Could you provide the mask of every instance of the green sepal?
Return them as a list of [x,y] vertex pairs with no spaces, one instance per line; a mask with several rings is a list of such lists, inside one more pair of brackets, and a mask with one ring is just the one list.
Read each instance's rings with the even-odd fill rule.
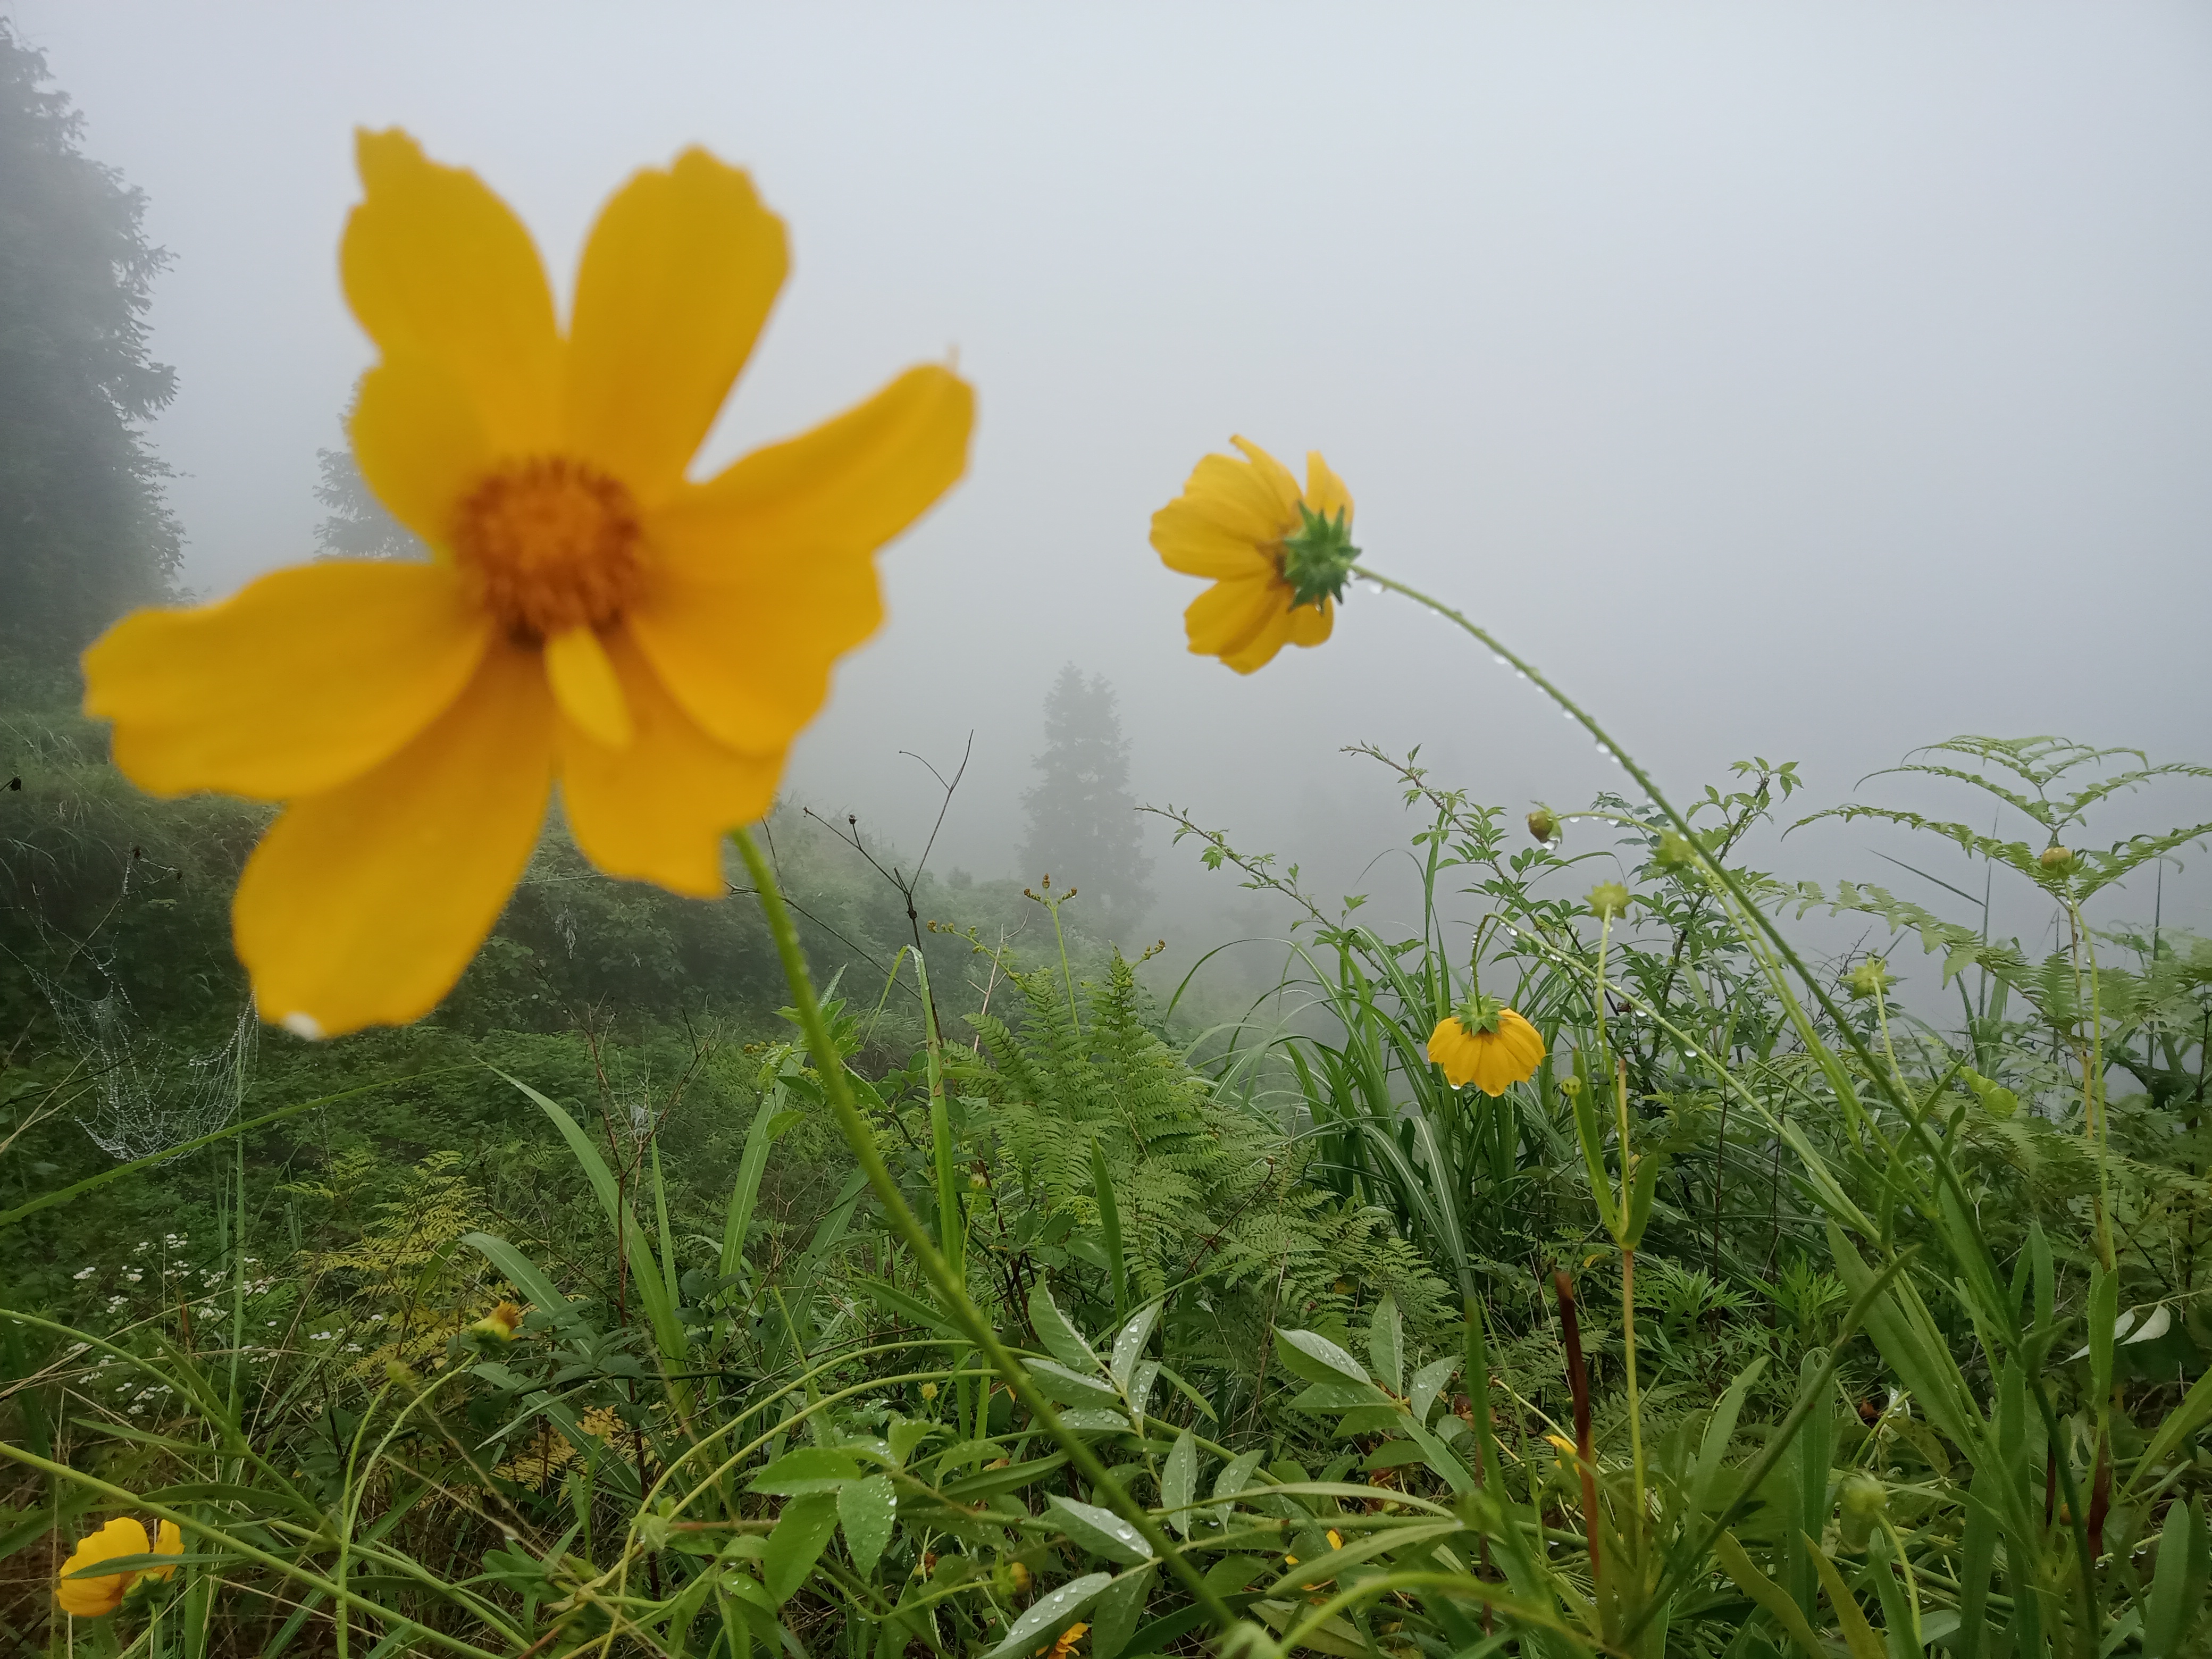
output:
[[1341,601],[1343,587],[1361,551],[1349,541],[1348,509],[1340,507],[1333,518],[1317,514],[1302,501],[1297,504],[1302,520],[1301,528],[1284,540],[1282,573],[1293,592],[1293,606],[1319,604],[1323,599]]

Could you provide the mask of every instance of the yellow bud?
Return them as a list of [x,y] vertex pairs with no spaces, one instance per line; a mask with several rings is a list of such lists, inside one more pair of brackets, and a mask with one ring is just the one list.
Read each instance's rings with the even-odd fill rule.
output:
[[1540,844],[1549,846],[1559,839],[1561,826],[1558,817],[1547,807],[1540,806],[1527,814],[1526,823],[1532,838]]

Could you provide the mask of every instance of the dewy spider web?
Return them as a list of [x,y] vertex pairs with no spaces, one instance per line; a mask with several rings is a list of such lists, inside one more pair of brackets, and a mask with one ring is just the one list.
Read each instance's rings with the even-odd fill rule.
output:
[[64,1040],[92,1085],[94,1104],[77,1114],[77,1121],[93,1141],[118,1161],[158,1156],[220,1129],[236,1112],[258,1048],[259,1023],[250,1003],[241,1012],[228,1041],[211,1053],[186,1054],[148,1033],[120,987],[110,978],[106,994],[94,1000],[80,996],[40,975],[34,975],[51,1004]]

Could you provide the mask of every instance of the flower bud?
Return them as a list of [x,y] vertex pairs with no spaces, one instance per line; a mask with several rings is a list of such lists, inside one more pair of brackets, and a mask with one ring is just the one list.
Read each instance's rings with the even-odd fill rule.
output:
[[933,1401],[939,1396],[939,1386],[933,1382],[924,1382],[920,1389],[921,1396],[926,1401]]
[[1850,995],[1856,1000],[1875,996],[1884,993],[1893,982],[1884,957],[1871,955],[1863,960],[1846,977],[1845,981]]
[[2064,846],[2054,843],[2044,849],[2038,858],[2038,862],[2043,872],[2053,876],[2067,874],[2074,868],[2076,854]]
[[1695,867],[1698,861],[1697,849],[1688,837],[1677,830],[1669,828],[1662,833],[1655,860],[1661,868],[1674,873]]
[[1601,921],[1616,919],[1626,914],[1631,896],[1625,885],[1617,882],[1601,883],[1591,890],[1587,900],[1591,914]]
[[1879,1480],[1863,1472],[1856,1472],[1844,1479],[1839,1491],[1840,1532],[1844,1547],[1856,1551],[1864,1549],[1875,1523],[1886,1512],[1887,1496],[1886,1486]]
[[1556,815],[1549,808],[1540,805],[1527,815],[1526,823],[1532,838],[1540,844],[1547,847],[1556,842],[1560,837],[1561,825]]

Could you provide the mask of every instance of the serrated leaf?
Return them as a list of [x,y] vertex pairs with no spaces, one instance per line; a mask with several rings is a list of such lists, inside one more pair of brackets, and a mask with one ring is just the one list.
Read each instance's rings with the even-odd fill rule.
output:
[[1199,1460],[1198,1449],[1194,1436],[1186,1430],[1179,1435],[1163,1467],[1161,1480],[1162,1502],[1170,1524],[1188,1539],[1195,1512],[1190,1508],[1195,1498]]
[[1376,1376],[1395,1394],[1404,1394],[1403,1323],[1394,1297],[1386,1291],[1376,1306],[1370,1324],[1368,1354]]
[[1028,1307],[1030,1322],[1042,1346],[1060,1364],[1079,1374],[1103,1376],[1104,1369],[1079,1332],[1056,1305],[1045,1282],[1040,1279],[1030,1294]]
[[1046,1519],[1056,1524],[1066,1535],[1086,1551],[1127,1565],[1136,1565],[1152,1559],[1152,1553],[1135,1527],[1108,1509],[1054,1495],[1050,1498]]
[[844,1481],[859,1479],[862,1472],[859,1462],[848,1452],[830,1448],[802,1446],[777,1459],[750,1482],[749,1491],[772,1495],[797,1496],[835,1492]]
[[864,1577],[872,1574],[893,1532],[896,1506],[896,1492],[888,1475],[878,1474],[845,1484],[837,1492],[837,1515],[854,1563]]
[[1101,1571],[1084,1575],[1042,1596],[1016,1620],[999,1644],[989,1650],[983,1659],[1012,1659],[1015,1655],[1025,1656],[1060,1634],[1089,1608],[1097,1597],[1113,1582],[1113,1575]]
[[1284,1368],[1304,1381],[1318,1383],[1340,1382],[1370,1383],[1368,1373],[1352,1355],[1334,1343],[1314,1332],[1297,1330],[1277,1330],[1277,1355]]

